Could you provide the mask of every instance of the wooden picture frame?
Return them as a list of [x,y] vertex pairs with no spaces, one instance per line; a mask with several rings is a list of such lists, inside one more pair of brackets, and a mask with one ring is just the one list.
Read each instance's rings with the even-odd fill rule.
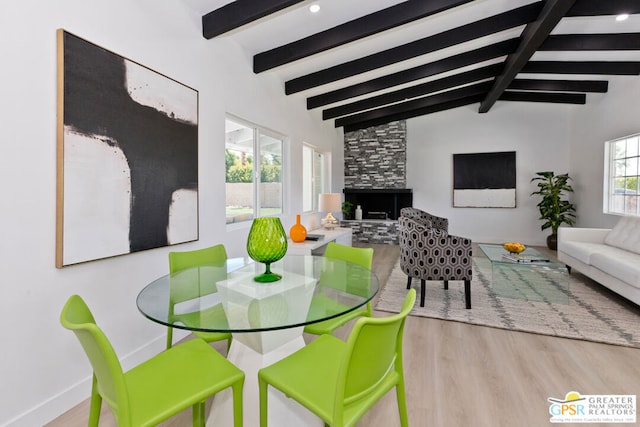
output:
[[198,91],[137,63],[80,38],[60,28],[57,32],[58,53],[56,267],[60,267],[194,240],[198,238]]

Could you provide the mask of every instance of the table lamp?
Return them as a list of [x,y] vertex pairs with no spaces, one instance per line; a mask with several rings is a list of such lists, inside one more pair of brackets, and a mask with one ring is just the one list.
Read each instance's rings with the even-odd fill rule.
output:
[[332,212],[337,212],[341,210],[341,202],[342,198],[340,193],[324,193],[319,195],[319,212],[327,212],[327,216],[321,220],[323,227],[329,229],[338,227],[338,221],[332,214]]

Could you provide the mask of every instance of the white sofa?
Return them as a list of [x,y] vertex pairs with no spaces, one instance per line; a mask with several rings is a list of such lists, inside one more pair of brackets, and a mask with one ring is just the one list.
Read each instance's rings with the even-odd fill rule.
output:
[[569,267],[577,270],[599,283],[633,302],[640,305],[640,218],[632,217],[622,217],[612,229],[580,228],[571,228],[563,227],[558,230],[558,259]]

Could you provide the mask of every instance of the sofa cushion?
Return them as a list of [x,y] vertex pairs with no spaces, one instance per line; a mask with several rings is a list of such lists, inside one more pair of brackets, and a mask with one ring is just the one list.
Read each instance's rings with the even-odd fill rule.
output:
[[[634,287],[640,288],[640,264],[638,254],[620,249],[609,247],[608,249],[591,255],[591,265],[596,268]],[[606,247],[604,244],[600,246]]]
[[576,241],[565,241],[562,245],[562,251],[568,255],[586,264],[591,264],[590,258],[592,254],[602,250],[606,246],[601,243],[596,243]]
[[604,242],[608,245],[627,250],[640,255],[640,217],[622,217],[610,232],[606,235]]

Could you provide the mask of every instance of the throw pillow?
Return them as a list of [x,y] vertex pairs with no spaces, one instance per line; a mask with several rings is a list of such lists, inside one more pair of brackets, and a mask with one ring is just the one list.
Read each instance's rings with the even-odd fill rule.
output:
[[608,245],[616,247],[640,254],[640,218],[636,217],[622,217],[610,232],[606,236],[604,242]]

